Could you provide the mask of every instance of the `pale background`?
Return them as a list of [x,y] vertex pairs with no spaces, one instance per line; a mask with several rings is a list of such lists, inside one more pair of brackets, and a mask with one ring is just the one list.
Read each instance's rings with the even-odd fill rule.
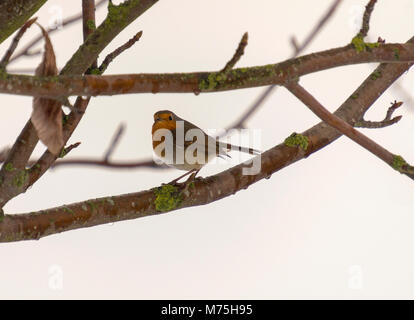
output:
[[[326,148],[233,196],[206,206],[185,209],[162,215],[71,231],[34,241],[1,244],[0,298],[136,298],[140,299],[223,298],[414,298],[414,222],[413,181],[397,173],[381,161],[348,139],[342,138]],[[177,72],[221,69],[230,58],[244,32],[249,31],[249,44],[238,66],[254,66],[281,61],[291,56],[290,35],[302,41],[332,1],[162,0],[131,25],[104,51],[101,58],[141,30],[145,32],[138,44],[115,60],[106,73]],[[154,111],[168,108],[205,129],[225,127],[244,111],[264,88],[258,88],[211,94],[147,94],[94,98],[82,122],[70,142],[83,142],[70,156],[101,157],[118,125],[124,121],[128,130],[112,158],[120,160],[147,158],[152,155],[150,130]],[[25,194],[14,199],[5,207],[6,213],[22,213],[98,197],[138,191],[157,186],[176,177],[182,171],[129,170],[71,167],[50,171]],[[277,144],[294,131],[299,132],[317,123],[318,119],[285,89],[278,89],[248,124],[250,128],[262,130],[261,148],[265,150]],[[404,116],[399,124],[380,130],[362,131],[391,151],[414,163],[412,133],[414,129],[414,107],[400,91],[391,89],[378,100],[367,116],[371,119],[382,119],[388,106],[394,99],[408,101],[397,113]],[[376,65],[372,64],[338,68],[303,77],[300,82],[332,111],[346,99]],[[369,37],[373,42],[380,36],[390,42],[403,42],[413,36],[412,21],[414,2],[409,0],[378,1],[372,19]],[[348,44],[358,30],[362,11],[367,1],[345,1],[306,52],[319,51]],[[11,145],[30,115],[31,98],[2,95],[0,146]],[[81,24],[76,24],[51,35],[60,68],[81,43]],[[81,1],[50,0],[37,14],[41,23],[47,26],[60,11],[66,17],[80,11]],[[18,61],[14,68],[36,67],[40,57]],[[404,75],[400,84],[410,91],[414,80],[412,72]],[[200,175],[207,175],[223,170],[224,166],[209,166]],[[103,19],[107,8],[101,7],[97,13],[98,24]],[[33,26],[23,41],[40,32]],[[45,146],[39,145],[35,155],[40,155]],[[8,42],[0,46],[0,53],[6,50]]]

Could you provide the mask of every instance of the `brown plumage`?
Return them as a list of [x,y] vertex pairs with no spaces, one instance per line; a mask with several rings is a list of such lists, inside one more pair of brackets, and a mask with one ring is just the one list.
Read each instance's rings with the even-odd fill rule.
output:
[[[181,170],[185,170],[189,173],[195,172],[194,176],[204,165],[217,156],[221,157],[224,156],[230,157],[226,152],[234,150],[247,153],[254,155],[260,154],[259,150],[234,145],[227,143],[221,142],[210,136],[197,126],[179,117],[171,111],[167,110],[162,110],[154,113],[154,122],[152,128],[152,140],[154,152],[168,165]],[[166,145],[166,129],[172,134],[168,140]],[[188,136],[194,136],[191,141],[187,141]],[[182,177],[173,181],[175,182]]]

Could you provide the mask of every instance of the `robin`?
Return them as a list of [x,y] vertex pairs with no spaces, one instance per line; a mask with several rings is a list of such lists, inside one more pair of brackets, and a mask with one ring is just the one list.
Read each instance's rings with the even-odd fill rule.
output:
[[228,152],[234,150],[254,155],[260,154],[260,151],[250,148],[238,146],[232,144],[219,141],[207,134],[197,126],[179,117],[171,111],[167,110],[164,110],[154,113],[154,122],[152,128],[152,139],[154,153],[165,163],[168,165],[187,172],[169,183],[174,184],[185,176],[190,175],[186,182],[192,181],[203,166],[215,157],[229,157]]

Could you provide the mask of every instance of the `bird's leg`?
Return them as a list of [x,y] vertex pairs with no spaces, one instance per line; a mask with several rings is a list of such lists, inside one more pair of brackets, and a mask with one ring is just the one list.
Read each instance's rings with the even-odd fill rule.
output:
[[189,172],[193,172],[192,173],[186,181],[185,183],[188,184],[186,183],[190,183],[194,181],[197,174],[199,173],[200,169],[196,170],[198,169],[194,169]]
[[188,175],[191,174],[191,175],[186,181],[186,183],[189,182],[190,178],[194,179],[195,175],[197,174],[199,170],[195,169],[193,169],[189,171],[175,179],[168,183],[169,184],[174,185],[178,184],[178,181]]
[[189,176],[189,177],[184,183],[185,186],[183,190],[184,193],[187,193],[189,188],[192,182],[193,184],[194,180],[195,182],[196,176],[200,170],[201,169],[194,169],[190,171],[193,173]]

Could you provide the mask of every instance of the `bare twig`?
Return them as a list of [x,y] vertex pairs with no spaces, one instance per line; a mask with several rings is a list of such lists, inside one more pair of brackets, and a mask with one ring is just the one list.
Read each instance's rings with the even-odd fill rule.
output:
[[51,167],[54,168],[64,166],[93,166],[109,168],[120,169],[136,169],[140,168],[159,169],[166,169],[170,168],[164,165],[159,165],[155,163],[152,159],[141,160],[123,161],[107,161],[99,159],[75,158],[65,159],[56,161]]
[[335,0],[312,30],[302,43],[300,46],[294,36],[291,37],[291,42],[294,49],[294,52],[293,57],[294,57],[301,53],[317,35],[329,19],[332,16],[342,0]]
[[114,135],[108,148],[104,156],[104,162],[108,163],[109,160],[115,149],[119,143],[120,140],[125,130],[126,125],[122,123],[121,123],[118,128]]
[[[310,33],[304,42],[300,46],[297,42],[296,38],[292,37],[291,40],[294,50],[292,57],[293,58],[300,54],[311,42],[333,14],[342,0],[335,0]],[[229,128],[244,128],[246,122],[263,104],[276,87],[275,85],[271,85],[271,86],[265,89],[253,103]]]
[[[14,62],[18,59],[24,56],[29,56],[36,55],[41,53],[41,50],[30,51],[38,42],[42,40],[42,35],[39,35],[39,36],[35,38],[31,41],[19,51],[10,59],[10,63]],[[73,16],[63,20],[61,26],[67,26],[76,22],[82,19],[83,16],[82,12]],[[46,30],[49,35],[54,32],[60,30],[59,28],[53,27],[55,28],[50,28]],[[109,0],[99,0],[95,7],[97,8],[101,6],[107,2]]]
[[72,144],[67,147],[64,147],[61,152],[59,156],[59,158],[63,158],[64,157],[72,150],[78,147],[81,143],[82,142],[78,142],[73,144]]
[[397,116],[393,118],[391,118],[395,110],[400,107],[403,103],[404,102],[400,102],[394,101],[390,107],[388,109],[385,117],[384,120],[380,121],[372,121],[364,120],[363,118],[359,121],[355,123],[354,127],[369,128],[381,128],[389,126],[396,123],[401,120],[402,116]]
[[363,19],[361,28],[357,36],[358,37],[363,38],[367,36],[369,29],[369,24],[371,15],[377,0],[370,0],[368,4],[366,5],[365,10],[363,15]]
[[248,42],[248,34],[246,31],[243,35],[241,40],[233,56],[230,61],[228,61],[224,68],[221,71],[221,72],[226,73],[232,69],[239,60],[244,53],[245,47],[247,46]]
[[106,56],[106,57],[102,63],[99,67],[99,74],[101,74],[106,70],[108,66],[113,60],[114,59],[123,52],[133,46],[141,37],[143,33],[142,31],[139,31],[134,37],[129,40],[124,44]]
[[0,69],[5,69],[10,60],[11,57],[17,47],[18,44],[21,38],[29,27],[37,20],[37,16],[27,21],[20,29],[16,35],[13,39],[9,49],[8,49],[0,62]]
[[396,170],[402,173],[414,174],[414,167],[410,166],[404,160],[404,163],[400,162],[400,156],[393,154],[360,132],[355,129],[349,124],[339,117],[331,113],[316,100],[312,95],[296,82],[291,82],[286,85],[287,89],[300,100],[314,113],[322,120],[363,147],[395,169]]

